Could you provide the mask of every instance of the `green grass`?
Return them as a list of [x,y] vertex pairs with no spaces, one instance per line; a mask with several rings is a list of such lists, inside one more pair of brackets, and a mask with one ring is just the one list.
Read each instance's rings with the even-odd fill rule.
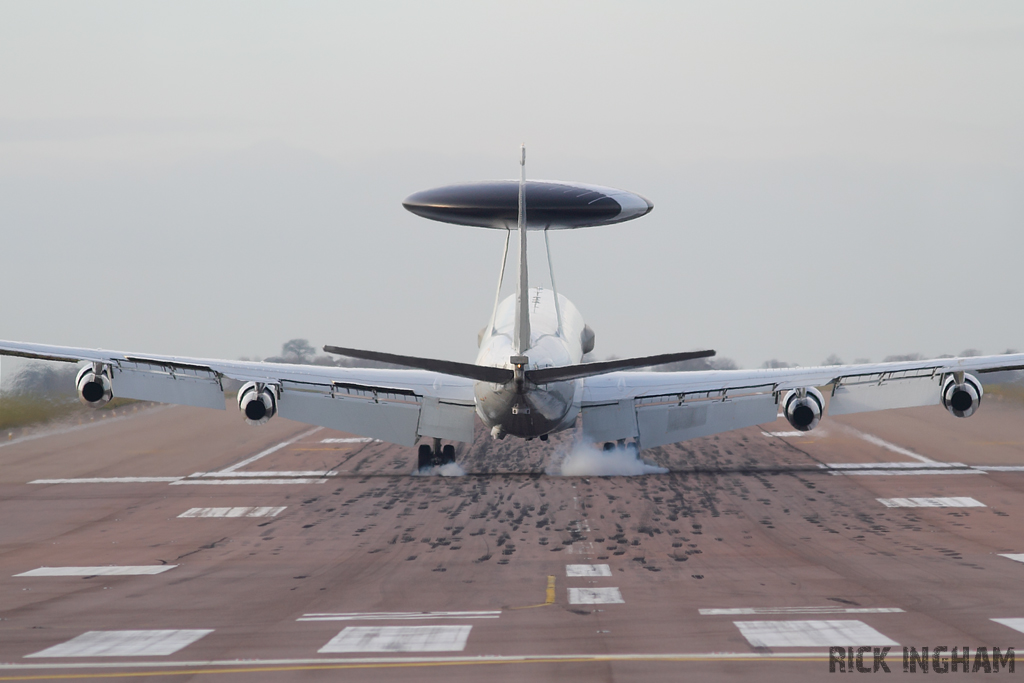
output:
[[0,396],[0,430],[18,428],[34,424],[43,423],[66,417],[77,411],[82,407],[77,400],[63,396],[57,397],[33,394],[18,394],[11,396]]
[[34,394],[24,393],[0,397],[0,431],[14,429],[59,420],[77,414],[89,414],[96,410],[108,411],[139,402],[135,400],[115,397],[99,409],[91,408],[80,403],[75,396]]
[[1024,385],[1013,383],[1005,384],[984,385],[985,398],[991,397],[1008,402],[1020,403],[1024,403]]

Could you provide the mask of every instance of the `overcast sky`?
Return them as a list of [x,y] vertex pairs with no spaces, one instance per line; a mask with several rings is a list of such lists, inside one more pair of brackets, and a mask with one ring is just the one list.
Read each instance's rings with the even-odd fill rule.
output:
[[517,176],[518,144],[528,144],[528,175],[634,189],[655,202],[653,214],[623,225],[552,235],[558,285],[596,330],[597,355],[639,355],[710,347],[750,368],[770,358],[815,365],[834,352],[846,361],[912,352],[935,354],[1024,348],[1021,265],[1024,243],[1024,2],[443,2],[0,2],[0,338],[209,357],[272,356],[288,338],[471,361],[478,331],[488,320],[504,237],[500,232],[432,223],[406,213],[399,202],[414,191],[452,182]]

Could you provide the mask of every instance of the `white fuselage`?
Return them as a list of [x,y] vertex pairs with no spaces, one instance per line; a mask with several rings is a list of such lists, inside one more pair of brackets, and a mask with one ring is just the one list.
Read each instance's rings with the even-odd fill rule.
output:
[[[495,367],[512,368],[510,358],[517,355],[526,356],[529,360],[525,369],[577,365],[583,356],[582,340],[585,324],[580,313],[568,299],[558,294],[557,310],[553,291],[542,288],[529,288],[530,345],[518,355],[514,348],[516,296],[511,296],[502,301],[496,308],[493,325],[483,330],[476,364]],[[523,437],[541,436],[573,425],[579,410],[578,390],[583,385],[581,380],[556,382],[538,386],[527,381],[519,391],[513,382],[504,386],[479,381],[475,387],[476,412],[485,424],[500,435],[507,434]]]

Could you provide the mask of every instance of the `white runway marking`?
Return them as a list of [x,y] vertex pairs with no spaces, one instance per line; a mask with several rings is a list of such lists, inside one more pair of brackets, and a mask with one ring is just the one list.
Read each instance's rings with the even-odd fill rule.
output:
[[808,432],[794,431],[784,431],[772,432],[762,431],[762,434],[769,437],[780,438],[797,437],[804,436]]
[[318,470],[316,471],[266,471],[244,472],[232,472],[228,473],[220,472],[197,472],[189,475],[188,479],[201,478],[215,478],[219,479],[238,478],[257,478],[280,477],[316,477],[337,476],[337,471]]
[[890,451],[906,456],[923,463],[934,465],[938,465],[937,461],[916,453],[910,450],[888,442],[876,436],[859,431],[851,427],[844,426],[845,429],[863,440]]
[[286,505],[281,507],[224,507],[202,508],[192,508],[177,516],[180,518],[234,518],[245,517],[252,518],[257,517],[276,516],[286,509]]
[[1024,563],[1024,554],[1002,554],[999,556],[1005,557],[1012,560]]
[[610,577],[612,574],[609,565],[605,564],[592,565],[590,564],[570,564],[566,566],[566,577]]
[[300,434],[287,441],[281,443],[265,450],[240,462],[226,468],[222,472],[227,473],[232,472],[290,445],[298,441],[323,429],[322,427],[317,427]]
[[330,438],[322,439],[319,443],[326,444],[351,443],[361,443],[380,442],[379,439],[360,437],[354,438]]
[[920,475],[957,475],[986,474],[986,472],[979,469],[971,468],[933,469],[935,468],[921,468],[919,469],[865,469],[834,471],[829,472],[830,475],[837,476],[897,476]]
[[184,478],[182,477],[107,477],[105,478],[81,478],[59,479],[42,479],[30,481],[29,484],[69,484],[110,483],[174,483]]
[[1008,472],[1020,472],[1024,471],[1024,466],[987,466],[979,465],[974,467],[977,469],[985,471]]
[[618,587],[608,587],[606,588],[568,588],[568,598],[570,604],[621,604],[625,602]]
[[968,466],[962,463],[928,463],[906,462],[879,462],[877,463],[843,463],[821,464],[818,466],[824,469],[847,470],[870,469],[908,469],[912,470],[953,468],[968,469]]
[[901,613],[905,611],[899,608],[846,608],[835,606],[809,606],[805,607],[765,607],[743,608],[713,608],[699,609],[699,614],[706,616],[730,616],[776,614],[854,614],[877,613]]
[[733,622],[753,647],[852,646],[895,646],[900,645],[859,620],[816,620],[812,621],[739,621]]
[[148,566],[104,566],[82,567],[42,567],[14,575],[16,577],[46,577],[69,576],[100,576],[153,575],[162,573],[176,567],[178,565],[150,565]]
[[26,656],[30,658],[43,657],[139,656],[160,656],[172,654],[212,632],[212,630],[126,630],[124,631],[90,631],[65,642]]
[[501,611],[453,611],[451,612],[388,612],[366,613],[309,613],[302,616],[296,621],[350,621],[373,620],[419,620],[448,619],[452,618],[465,619],[500,618]]
[[931,508],[939,508],[954,507],[958,508],[973,507],[986,507],[984,504],[970,497],[937,497],[935,498],[878,498],[877,500],[887,507],[892,508],[916,508],[920,507]]
[[992,621],[999,623],[1017,631],[1024,633],[1024,618],[993,618]]
[[434,656],[334,657],[265,659],[193,660],[156,660],[24,663],[0,662],[0,670],[61,670],[80,669],[85,670],[166,668],[224,667],[229,668],[274,666],[387,664],[391,665],[422,664],[479,663],[485,662],[520,663],[563,661],[572,663],[593,662],[605,664],[609,662],[740,662],[803,659],[827,662],[828,654],[819,649],[815,651],[761,652],[616,653],[535,654],[515,655]]
[[586,555],[594,553],[594,544],[591,542],[577,542],[568,546],[566,550],[567,554],[573,554]]
[[261,478],[235,478],[231,479],[181,479],[173,482],[169,485],[259,485],[263,484],[272,485],[301,484],[318,484],[328,482],[326,478],[315,479],[311,478],[293,478],[283,479]]
[[464,650],[472,625],[454,626],[347,627],[320,649],[319,653],[380,652],[415,652],[460,651]]

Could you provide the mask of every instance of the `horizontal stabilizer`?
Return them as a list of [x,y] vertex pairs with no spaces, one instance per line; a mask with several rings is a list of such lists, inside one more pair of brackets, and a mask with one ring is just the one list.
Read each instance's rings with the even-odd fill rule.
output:
[[472,379],[478,381],[488,382],[498,384],[505,384],[512,381],[514,374],[511,369],[482,366],[466,363],[408,356],[372,351],[329,346],[322,347],[325,352],[350,357],[388,363]]
[[554,367],[530,370],[526,371],[526,379],[535,384],[545,384],[553,382],[570,380],[604,374],[620,370],[646,367],[694,359],[710,357],[717,353],[713,350],[665,354],[636,358],[620,359],[567,366]]

